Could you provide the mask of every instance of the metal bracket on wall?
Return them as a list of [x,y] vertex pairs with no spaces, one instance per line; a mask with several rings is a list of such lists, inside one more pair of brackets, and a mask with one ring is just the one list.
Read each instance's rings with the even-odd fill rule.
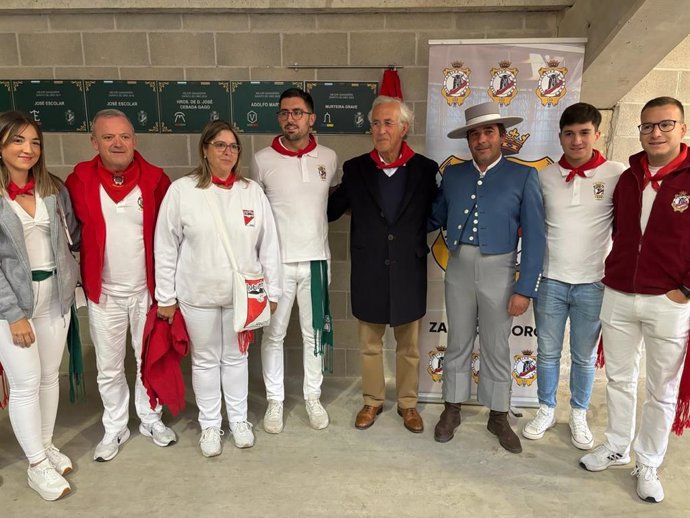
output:
[[335,65],[323,64],[303,65],[296,63],[291,64],[285,68],[291,68],[295,71],[302,69],[388,69],[393,70],[402,69],[405,67],[396,64],[378,65]]

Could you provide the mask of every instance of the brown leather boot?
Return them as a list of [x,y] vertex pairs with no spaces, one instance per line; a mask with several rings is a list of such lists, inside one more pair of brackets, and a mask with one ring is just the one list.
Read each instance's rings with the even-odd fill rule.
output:
[[461,407],[461,403],[454,403],[444,402],[444,409],[440,416],[440,418],[434,429],[434,439],[438,442],[444,443],[450,441],[454,436],[455,431],[459,426],[461,422],[461,414],[460,416]]
[[522,451],[520,440],[509,425],[507,418],[507,412],[500,412],[491,410],[487,426],[488,431],[497,436],[500,444],[503,448],[512,453],[521,453]]

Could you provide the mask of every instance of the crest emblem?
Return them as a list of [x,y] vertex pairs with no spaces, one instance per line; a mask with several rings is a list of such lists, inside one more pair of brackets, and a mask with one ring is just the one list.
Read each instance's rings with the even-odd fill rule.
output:
[[319,178],[320,176],[321,181],[325,181],[327,178],[327,172],[324,165],[319,165],[318,168]]
[[143,199],[140,195],[137,200],[138,208],[139,206],[140,211],[143,211]]
[[71,126],[75,124],[76,118],[74,111],[70,109],[67,109],[65,113],[65,122]]
[[364,115],[361,112],[357,111],[354,117],[354,121],[355,127],[360,128],[364,127],[365,119]]
[[682,213],[686,211],[690,205],[690,196],[687,192],[684,191],[677,193],[674,197],[671,205],[674,212]]
[[427,372],[431,377],[434,382],[438,383],[442,381],[443,369],[443,364],[445,349],[445,347],[441,346],[437,346],[436,350],[428,352],[429,358],[427,368]]
[[491,68],[490,73],[491,77],[488,90],[488,94],[493,101],[505,106],[509,105],[518,92],[516,75],[517,76],[519,72],[517,68],[510,68],[511,62],[507,60],[503,60],[499,62],[499,68]]
[[148,114],[144,110],[140,110],[137,114],[137,119],[138,123],[142,126],[146,126],[146,125],[148,121]]
[[535,91],[537,96],[539,97],[543,106],[556,106],[560,100],[567,92],[565,79],[568,69],[564,67],[559,67],[561,61],[557,58],[547,56],[547,67],[542,67],[538,69],[539,77]]
[[254,215],[254,210],[249,209],[245,209],[244,211],[243,209],[243,214],[245,226],[251,226],[251,227],[255,226]]
[[603,200],[605,192],[605,183],[603,182],[595,182],[593,185],[593,194],[595,199],[598,200]]
[[471,355],[471,373],[472,379],[477,385],[479,381],[480,363],[480,353],[475,351]]
[[446,100],[449,106],[455,105],[459,106],[463,104],[465,100],[471,93],[470,82],[469,77],[472,71],[467,67],[463,67],[463,62],[456,61],[452,63],[450,68],[444,68],[443,71],[444,78],[441,93]]
[[523,350],[521,354],[516,355],[513,357],[514,361],[512,371],[512,375],[518,386],[530,386],[537,378],[537,371],[536,358],[531,350]]
[[112,181],[115,186],[119,186],[118,187],[123,185],[125,179],[123,175],[113,175],[112,177]]

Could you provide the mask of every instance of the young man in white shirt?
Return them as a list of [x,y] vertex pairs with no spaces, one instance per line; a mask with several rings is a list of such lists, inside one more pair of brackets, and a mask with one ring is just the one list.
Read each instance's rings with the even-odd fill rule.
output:
[[334,151],[317,143],[310,130],[316,119],[312,97],[301,89],[291,88],[281,94],[277,115],[282,134],[275,137],[271,145],[256,153],[251,163],[250,174],[264,189],[272,208],[278,232],[283,266],[283,292],[269,326],[264,328],[261,347],[263,374],[267,394],[268,404],[264,419],[264,431],[279,434],[283,428],[284,377],[283,344],[295,298],[299,307],[299,317],[304,346],[303,357],[304,375],[303,394],[311,427],[318,430],[328,427],[329,417],[320,400],[323,367],[332,357],[333,338],[331,317],[328,305],[328,288],[330,256],[326,210],[329,191],[336,181],[337,157]]
[[534,309],[538,336],[538,351],[537,360],[539,409],[536,415],[523,429],[523,437],[534,440],[541,439],[546,431],[556,424],[555,409],[566,320],[570,320],[570,343],[571,358],[570,381],[570,416],[571,442],[577,448],[587,450],[593,447],[593,438],[587,423],[586,413],[589,405],[594,377],[597,345],[601,327],[599,316],[603,295],[604,260],[611,247],[611,235],[613,215],[613,192],[619,177],[625,168],[621,163],[608,161],[593,147],[600,136],[601,115],[595,107],[586,103],[577,103],[567,107],[561,116],[559,138],[564,153],[560,160],[538,172],[544,198],[547,242],[543,273]]

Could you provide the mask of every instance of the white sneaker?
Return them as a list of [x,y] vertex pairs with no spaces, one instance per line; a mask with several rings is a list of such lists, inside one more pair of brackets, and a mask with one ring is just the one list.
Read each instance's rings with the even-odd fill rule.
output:
[[309,418],[310,424],[313,429],[320,430],[326,428],[329,424],[329,417],[327,412],[320,402],[318,397],[312,396],[305,399],[306,411]]
[[610,466],[624,465],[630,463],[630,456],[615,452],[611,450],[603,443],[591,452],[580,458],[580,466],[589,471],[596,472],[602,471],[606,469]]
[[161,447],[165,447],[175,443],[177,441],[177,437],[174,431],[170,428],[164,425],[162,421],[158,420],[152,424],[147,424],[141,423],[139,427],[140,433],[144,436],[152,438],[154,444]]
[[55,468],[58,473],[64,476],[69,473],[73,470],[73,466],[71,460],[67,456],[60,452],[58,448],[57,448],[52,444],[45,449],[45,453],[52,466]]
[[221,436],[225,434],[219,427],[210,427],[203,430],[202,431],[199,443],[202,454],[205,457],[212,457],[220,455],[222,451]]
[[264,416],[264,424],[263,422],[264,429],[267,433],[276,434],[281,433],[283,429],[283,403],[284,402],[270,399],[268,401],[268,406]]
[[664,492],[657,473],[657,468],[641,464],[637,464],[631,475],[637,477],[637,495],[643,500],[652,503],[660,503],[664,498]]
[[588,426],[587,419],[587,410],[572,408],[570,413],[569,424],[571,432],[571,443],[577,448],[583,450],[588,450],[592,449],[594,443],[593,436]]
[[105,462],[111,460],[119,453],[119,449],[122,444],[128,440],[130,436],[130,432],[128,428],[125,428],[116,434],[106,433],[100,443],[96,447],[94,454],[94,460],[100,462]]
[[522,435],[526,438],[532,440],[537,440],[542,438],[547,430],[556,425],[555,409],[541,403],[539,409],[535,417],[530,422],[526,424],[522,431]]
[[244,422],[230,423],[230,429],[236,448],[251,448],[254,444],[254,435],[252,431],[253,425],[246,421],[242,421]]
[[29,467],[27,471],[28,479],[28,485],[33,489],[44,499],[50,501],[56,500],[66,495],[71,492],[71,488],[69,484],[57,471],[53,466],[47,457],[44,461],[33,467]]

